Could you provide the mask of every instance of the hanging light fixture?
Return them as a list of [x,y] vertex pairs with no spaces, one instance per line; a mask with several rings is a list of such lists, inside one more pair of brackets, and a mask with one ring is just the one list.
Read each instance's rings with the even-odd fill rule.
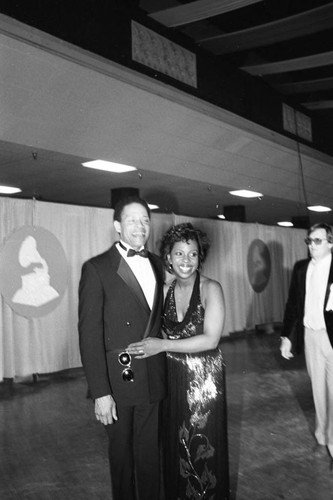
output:
[[263,194],[261,193],[245,189],[243,189],[239,190],[229,191],[229,194],[236,196],[247,198],[254,198],[258,197],[259,198],[263,196]]
[[314,205],[312,206],[308,206],[307,209],[311,211],[320,212],[330,212],[332,209],[328,207],[320,205]]
[[[297,151],[298,155],[299,167],[300,177],[303,195],[304,200],[307,210],[317,212],[328,212],[332,210],[330,207],[328,207],[320,205],[310,205],[308,201],[306,189],[305,182],[303,167],[302,158],[301,156],[300,145],[298,141],[296,141],[297,145]],[[296,127],[297,129],[297,125],[296,123]]]
[[92,160],[94,161],[90,161],[82,163],[82,166],[95,169],[107,171],[115,173],[123,173],[135,170],[137,170],[136,167],[112,162],[103,160]]
[[282,227],[292,227],[295,225],[290,221],[279,221],[281,222],[277,222],[277,226],[278,225]]
[[22,191],[20,190],[22,189],[15,187],[9,186],[5,186],[1,185],[0,188],[0,193],[3,194],[14,194]]

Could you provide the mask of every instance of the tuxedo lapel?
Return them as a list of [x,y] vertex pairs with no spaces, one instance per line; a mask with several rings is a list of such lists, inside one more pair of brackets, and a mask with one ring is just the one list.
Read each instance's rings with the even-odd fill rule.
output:
[[158,270],[153,260],[149,254],[149,259],[155,276],[156,282],[154,298],[153,305],[149,319],[143,338],[148,337],[153,329],[157,318],[160,313],[160,309],[159,305],[161,300],[161,295],[164,287],[160,286],[159,279],[160,281]]
[[329,275],[328,280],[325,297],[324,305],[324,309],[325,311],[326,307],[330,293],[331,289],[331,285],[333,284],[333,258],[332,256],[332,261],[331,263]]
[[300,270],[300,274],[299,279],[300,277],[300,282],[299,293],[301,294],[301,298],[303,306],[304,309],[305,298],[306,290],[306,277],[308,266],[310,261],[307,261],[304,266],[302,266]]
[[144,309],[149,315],[150,309],[143,292],[141,287],[136,278],[134,274],[124,259],[120,258],[119,266],[117,272],[118,274],[132,291],[139,302]]

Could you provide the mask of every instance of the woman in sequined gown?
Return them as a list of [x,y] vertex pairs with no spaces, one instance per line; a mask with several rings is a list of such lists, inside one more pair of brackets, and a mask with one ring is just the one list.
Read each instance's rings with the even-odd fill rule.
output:
[[168,369],[168,397],[164,404],[162,429],[165,476],[165,500],[229,500],[228,450],[225,383],[225,368],[219,344],[223,328],[225,311],[222,288],[218,282],[200,275],[199,270],[207,254],[209,244],[206,235],[187,222],[170,228],[164,236],[161,245],[161,254],[174,278],[165,287],[165,304],[162,324],[164,339],[149,338],[128,347],[130,353],[139,357],[147,357],[163,351],[167,353]]

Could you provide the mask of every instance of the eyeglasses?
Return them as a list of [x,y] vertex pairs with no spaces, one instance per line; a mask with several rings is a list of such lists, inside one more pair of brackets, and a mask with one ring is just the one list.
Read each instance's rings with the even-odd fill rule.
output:
[[130,354],[128,352],[124,351],[125,352],[121,352],[118,356],[118,360],[121,366],[127,367],[122,371],[122,377],[125,382],[133,382],[134,380],[134,373],[131,367],[131,363],[132,359]]
[[311,245],[313,243],[317,246],[321,245],[322,241],[327,241],[327,239],[318,238],[314,238],[306,237],[305,240],[304,240],[307,245]]

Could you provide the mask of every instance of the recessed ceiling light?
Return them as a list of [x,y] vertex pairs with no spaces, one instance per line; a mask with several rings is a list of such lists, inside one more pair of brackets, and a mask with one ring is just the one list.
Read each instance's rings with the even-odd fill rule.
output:
[[229,191],[230,194],[241,197],[248,198],[262,197],[264,195],[261,193],[249,190],[235,190],[233,191]]
[[148,206],[150,210],[154,210],[159,208],[159,206],[155,204],[148,204]]
[[112,162],[101,160],[94,160],[92,161],[88,161],[81,164],[85,167],[107,171],[115,173],[123,173],[135,170],[137,170],[136,167],[131,166]]
[[293,223],[289,221],[279,221],[281,222],[277,222],[277,225],[285,227],[293,227]]
[[217,218],[224,220],[225,218],[226,217],[222,214],[220,214],[216,216],[219,217]]
[[5,194],[14,194],[22,191],[21,190],[21,189],[16,187],[6,186],[0,186],[0,193]]
[[332,210],[331,208],[324,206],[319,205],[315,206],[307,206],[308,210],[318,212],[328,212]]

